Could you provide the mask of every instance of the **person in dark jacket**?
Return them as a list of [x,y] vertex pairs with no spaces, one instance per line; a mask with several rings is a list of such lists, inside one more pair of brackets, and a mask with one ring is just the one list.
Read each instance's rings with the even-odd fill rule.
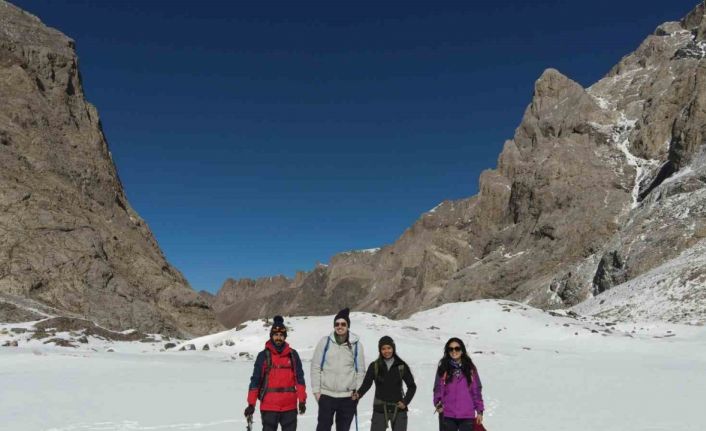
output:
[[260,399],[260,408],[263,427],[263,431],[276,431],[279,424],[282,431],[295,431],[297,426],[297,406],[300,415],[306,411],[306,391],[304,375],[301,361],[297,352],[286,343],[287,329],[281,316],[275,316],[270,332],[270,339],[266,342],[264,350],[259,353],[255,361],[253,373],[251,377],[247,400],[248,405],[244,413],[246,417],[252,416],[255,409],[256,401]]
[[[384,335],[379,341],[379,357],[368,367],[365,377],[361,386],[353,396],[354,400],[364,396],[375,382],[375,397],[373,403],[373,413],[371,427],[371,431],[383,431],[387,429],[389,423],[392,431],[407,431],[407,413],[408,407],[416,391],[416,385],[409,366],[397,355],[395,344],[392,338]],[[406,395],[403,389],[403,381],[407,388]]]
[[445,346],[444,355],[437,368],[433,401],[437,412],[443,414],[443,431],[470,431],[474,429],[474,423],[481,427],[483,420],[484,404],[482,394],[482,385],[476,367],[467,353],[465,345],[461,339],[455,337],[448,340]]

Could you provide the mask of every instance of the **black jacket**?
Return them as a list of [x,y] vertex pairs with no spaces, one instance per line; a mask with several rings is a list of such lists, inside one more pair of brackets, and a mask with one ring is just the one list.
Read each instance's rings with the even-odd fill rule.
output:
[[[388,371],[387,366],[381,357],[369,365],[363,382],[358,391],[361,398],[369,389],[375,381],[375,398],[386,402],[395,403],[401,400],[408,407],[416,391],[416,385],[412,373],[407,364],[395,355],[395,359],[392,366]],[[403,380],[407,388],[407,391],[403,398],[403,389],[402,384]],[[374,405],[374,411],[382,411],[382,406]],[[375,376],[375,363],[378,362],[377,369],[377,379]],[[404,368],[400,371],[400,365]]]

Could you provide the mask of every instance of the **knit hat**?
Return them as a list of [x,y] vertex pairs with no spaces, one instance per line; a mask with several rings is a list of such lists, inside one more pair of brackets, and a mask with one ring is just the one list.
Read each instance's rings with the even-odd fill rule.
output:
[[347,323],[348,327],[350,327],[350,323],[349,312],[350,312],[349,308],[344,308],[338,312],[334,318],[334,325],[336,321],[340,319],[344,319]]
[[273,318],[273,324],[270,330],[270,337],[272,337],[273,333],[278,332],[283,333],[286,339],[287,333],[287,329],[285,325],[284,324],[284,320],[282,316],[278,315]]
[[393,340],[390,336],[384,336],[379,339],[378,346],[378,350],[381,351],[382,347],[386,345],[392,347],[394,353],[396,352],[396,348],[395,344]]

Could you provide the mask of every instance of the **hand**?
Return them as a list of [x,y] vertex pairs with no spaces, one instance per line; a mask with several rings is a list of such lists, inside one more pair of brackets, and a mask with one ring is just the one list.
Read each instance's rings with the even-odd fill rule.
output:
[[434,407],[436,407],[435,412],[440,414],[443,413],[443,406],[441,402],[440,402]]
[[315,398],[317,402],[319,401],[320,397],[321,394],[319,393],[314,393]]
[[255,410],[255,406],[253,405],[247,405],[249,406],[245,409],[244,414],[247,418],[247,416],[251,416],[253,415]]
[[475,420],[476,424],[482,425],[483,421],[483,413],[478,413]]
[[306,411],[306,404],[302,402],[301,401],[298,405],[298,410],[300,415],[303,415]]
[[406,409],[406,405],[402,401],[398,401],[396,405],[400,410],[404,410]]
[[351,396],[351,397],[353,401],[357,401],[360,397],[360,395],[355,391],[354,391]]

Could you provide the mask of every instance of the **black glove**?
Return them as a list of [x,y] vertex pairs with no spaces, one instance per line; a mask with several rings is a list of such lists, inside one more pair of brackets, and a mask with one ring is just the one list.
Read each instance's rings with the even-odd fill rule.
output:
[[304,414],[306,411],[306,404],[304,403],[299,403],[298,406],[299,414]]
[[253,405],[247,405],[249,406],[245,409],[244,414],[247,418],[247,416],[251,416],[253,415],[255,410],[255,406]]

